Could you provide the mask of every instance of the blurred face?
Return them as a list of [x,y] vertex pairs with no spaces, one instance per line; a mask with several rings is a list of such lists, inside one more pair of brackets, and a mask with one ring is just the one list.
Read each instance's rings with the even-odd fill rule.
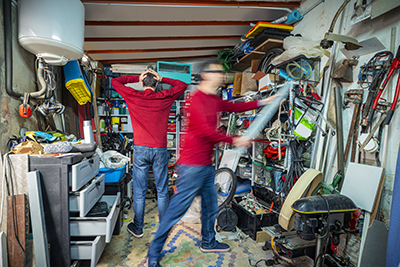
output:
[[216,90],[217,88],[225,83],[226,79],[226,75],[223,71],[223,69],[222,65],[216,64],[210,64],[209,69],[205,71],[202,72],[202,76],[204,81],[210,84],[210,85],[213,89],[215,92],[209,92],[215,94],[216,94]]

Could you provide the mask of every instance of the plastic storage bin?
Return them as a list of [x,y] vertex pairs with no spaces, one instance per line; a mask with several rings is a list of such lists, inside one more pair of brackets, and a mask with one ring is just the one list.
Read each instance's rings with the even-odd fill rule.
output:
[[253,240],[256,240],[258,230],[261,231],[261,227],[270,226],[274,225],[274,224],[278,223],[278,218],[276,214],[272,212],[261,214],[253,214],[245,209],[240,205],[233,201],[232,202],[232,208],[236,214],[238,219],[237,227],[242,230],[245,234],[249,235]]
[[237,176],[238,176],[243,179],[251,179],[252,174],[252,170],[251,166],[247,165],[245,166],[238,166],[237,169]]
[[87,102],[91,102],[91,90],[89,85],[86,79],[82,74],[79,64],[78,60],[68,61],[70,62],[63,66],[65,77],[65,86],[71,93],[78,103],[79,105],[83,105],[87,103]]
[[105,174],[105,183],[109,183],[116,182],[120,181],[120,180],[123,176],[124,175],[126,166],[124,165],[125,166],[116,169],[108,168],[100,168],[99,170],[99,174]]

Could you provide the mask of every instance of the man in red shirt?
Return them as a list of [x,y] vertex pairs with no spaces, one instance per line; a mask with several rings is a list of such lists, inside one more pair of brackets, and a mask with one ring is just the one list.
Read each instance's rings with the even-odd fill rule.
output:
[[214,145],[220,142],[226,142],[238,146],[248,146],[251,141],[249,137],[230,137],[217,132],[217,113],[222,111],[239,112],[254,109],[267,104],[268,99],[243,103],[234,103],[222,100],[216,96],[218,87],[223,84],[226,76],[221,65],[216,61],[203,63],[201,75],[202,80],[192,98],[188,110],[188,129],[183,142],[178,161],[178,177],[176,183],[177,190],[172,198],[171,203],[163,219],[160,223],[156,234],[148,250],[148,266],[159,266],[160,255],[164,244],[173,225],[180,220],[190,206],[195,196],[201,195],[202,209],[201,217],[202,227],[201,232],[203,238],[199,249],[203,252],[229,252],[229,245],[216,241],[214,226],[218,210],[217,194],[214,182],[214,169],[211,158]]
[[[161,221],[169,205],[168,178],[167,126],[170,109],[174,101],[186,90],[187,84],[178,80],[163,78],[154,70],[150,69],[137,76],[122,76],[111,80],[114,89],[118,91],[125,100],[127,104],[132,121],[134,137],[133,160],[133,208],[135,213],[134,222],[129,224],[127,228],[130,233],[136,237],[143,237],[145,198],[147,192],[149,168],[151,164],[154,175],[157,192],[157,196],[159,216],[159,221]],[[155,92],[158,82],[162,82],[172,85],[171,89]],[[135,83],[142,82],[144,91],[139,91],[124,85],[128,83]]]

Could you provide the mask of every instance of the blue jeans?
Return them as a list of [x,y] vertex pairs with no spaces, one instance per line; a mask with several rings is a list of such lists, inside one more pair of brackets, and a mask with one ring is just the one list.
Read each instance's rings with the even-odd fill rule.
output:
[[156,148],[134,145],[133,162],[133,207],[135,215],[134,218],[134,225],[137,230],[142,231],[144,224],[145,198],[148,187],[148,178],[149,168],[151,165],[154,174],[157,192],[157,196],[159,216],[159,221],[161,221],[167,209],[169,204],[168,181],[168,155],[167,148]]
[[178,165],[178,174],[179,176],[176,181],[177,192],[173,196],[169,207],[163,219],[159,225],[157,232],[148,250],[148,256],[154,258],[159,257],[169,233],[174,224],[180,220],[189,208],[194,199],[197,195],[201,196],[202,213],[201,218],[202,226],[201,230],[202,240],[201,246],[205,248],[213,248],[216,244],[214,226],[218,210],[218,205],[217,194],[214,181],[214,168],[212,165],[204,166],[198,166]]

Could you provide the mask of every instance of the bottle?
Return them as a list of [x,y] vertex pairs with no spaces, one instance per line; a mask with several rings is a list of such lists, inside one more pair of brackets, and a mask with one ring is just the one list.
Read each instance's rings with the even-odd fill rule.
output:
[[119,102],[120,101],[116,100],[114,102],[113,114],[115,115],[119,114]]
[[122,103],[120,106],[119,110],[119,114],[121,115],[125,115],[126,110],[126,106],[125,103]]
[[100,131],[103,132],[105,131],[105,122],[104,118],[101,118],[100,121],[99,125],[100,123]]

